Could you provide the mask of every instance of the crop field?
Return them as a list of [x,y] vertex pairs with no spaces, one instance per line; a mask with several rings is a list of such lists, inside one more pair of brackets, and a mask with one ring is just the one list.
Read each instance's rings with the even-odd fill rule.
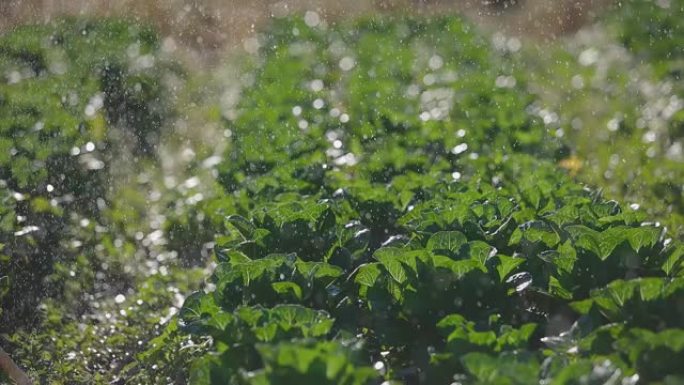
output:
[[[299,6],[294,11],[262,20],[231,49],[195,31],[189,40],[145,15],[144,2],[132,6],[142,17],[125,19],[104,5],[89,16],[71,14],[41,23],[37,4],[29,17],[9,3],[0,6],[23,23],[0,17],[0,26],[12,24],[0,39],[0,384],[456,385],[684,385],[684,32],[684,0],[619,2],[596,2],[556,30],[533,34],[514,10],[506,30],[491,27],[495,19],[464,6],[460,15],[430,3],[423,12],[402,12],[400,4],[367,4],[390,11],[345,14]],[[486,9],[505,13],[509,2],[494,2]]]

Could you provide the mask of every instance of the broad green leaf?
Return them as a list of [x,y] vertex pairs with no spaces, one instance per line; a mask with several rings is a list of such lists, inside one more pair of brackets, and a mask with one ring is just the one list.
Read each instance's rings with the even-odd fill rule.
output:
[[460,260],[455,261],[452,259],[445,256],[437,255],[432,258],[435,268],[443,268],[455,273],[457,279],[461,278],[471,271],[479,268],[480,267],[478,262],[474,260],[470,259]]
[[568,273],[572,272],[575,263],[577,259],[576,251],[573,247],[571,241],[567,241],[558,247],[558,256],[554,259],[554,263],[560,270]]
[[358,271],[355,278],[355,282],[356,282],[363,286],[370,287],[374,286],[377,279],[380,276],[381,272],[379,268],[379,263],[368,263],[359,267]]
[[584,299],[586,300],[577,301],[570,303],[570,307],[576,311],[581,314],[588,314],[595,302],[591,299]]
[[313,309],[298,305],[286,304],[288,305],[279,305],[270,310],[271,315],[280,322],[281,326],[293,327],[300,328],[302,335],[306,338],[325,336],[331,329],[334,321],[327,312]]
[[448,329],[455,327],[460,327],[466,324],[467,320],[462,315],[458,314],[451,314],[446,316],[439,321],[436,327]]
[[230,249],[230,250],[218,248],[215,249],[215,254],[219,262],[227,262],[229,261],[233,263],[242,263],[251,261],[252,260],[243,253],[239,251]]
[[662,229],[656,227],[648,226],[641,226],[643,227],[634,228],[629,231],[627,235],[627,238],[631,246],[635,251],[639,252],[642,247],[647,247],[651,248],[657,243],[661,235]]
[[673,248],[661,268],[668,276],[673,275],[680,271],[682,262],[684,254],[684,246],[680,245]]
[[280,294],[291,294],[298,300],[302,300],[302,290],[300,286],[293,282],[275,282],[271,284],[274,290],[275,291]]
[[216,368],[220,367],[220,362],[219,358],[213,355],[205,355],[195,359],[190,363],[189,374],[189,380],[192,385],[212,385],[212,373]]
[[467,239],[465,235],[458,231],[441,231],[433,234],[429,239],[427,245],[427,249],[436,252],[443,250],[453,254],[457,254],[460,248],[467,243]]
[[256,228],[250,221],[243,217],[238,215],[231,215],[225,219],[238,230],[244,239],[251,239],[254,232]]
[[601,237],[600,233],[585,226],[581,225],[571,225],[565,227],[564,230],[568,232],[572,238],[575,245],[593,253],[600,258],[604,259],[600,243]]
[[550,294],[566,300],[572,300],[572,293],[562,286],[562,285],[556,277],[552,276],[549,279],[549,286],[548,290]]
[[500,282],[504,282],[508,275],[514,270],[521,264],[525,261],[523,258],[512,257],[500,254],[495,257],[500,261],[496,268],[500,278]]
[[323,262],[311,262],[297,261],[295,265],[298,271],[305,277],[318,279],[321,278],[335,278],[339,277],[343,274],[343,270],[336,266]]
[[211,296],[201,291],[197,291],[186,298],[179,312],[178,316],[185,328],[192,330],[198,330],[208,325],[207,322],[223,310],[215,303],[213,296]]
[[548,247],[553,247],[560,242],[560,237],[552,227],[546,222],[538,220],[532,220],[520,225],[518,230],[520,230],[523,237],[530,242],[540,242],[544,244]]
[[624,306],[627,301],[632,298],[635,289],[638,285],[638,281],[628,281],[618,280],[610,283],[606,289],[605,289],[610,296],[618,307]]
[[471,259],[477,261],[480,267],[483,271],[487,271],[486,265],[489,259],[495,255],[497,250],[493,247],[486,243],[481,241],[472,241],[468,243],[469,254]]
[[372,256],[381,263],[390,274],[395,281],[400,284],[406,281],[407,275],[404,267],[401,262],[405,260],[404,250],[389,247],[378,249]]
[[661,297],[662,296],[665,282],[660,278],[642,278],[638,280],[638,288],[641,300],[646,301],[651,301]]
[[401,284],[406,281],[407,277],[405,270],[401,263],[396,259],[390,258],[392,257],[383,256],[379,258],[376,257],[385,268],[389,272],[391,276],[396,282]]
[[[522,354],[510,353],[503,353],[498,356],[491,356],[487,354],[477,352],[467,354],[460,359],[467,371],[473,375],[480,383],[487,384],[496,384],[500,383],[513,384],[532,384],[538,382],[539,370],[539,364],[534,356]],[[505,382],[500,382],[498,378],[506,378]]]
[[529,341],[539,325],[532,323],[522,324],[521,328],[514,328],[508,325],[505,325],[500,328],[498,335],[495,341],[496,345],[495,351],[500,352],[504,350],[525,348],[529,343]]
[[600,233],[599,239],[600,253],[602,253],[599,256],[603,261],[611,255],[615,248],[625,241],[626,235],[630,229],[625,226],[619,226],[610,228]]

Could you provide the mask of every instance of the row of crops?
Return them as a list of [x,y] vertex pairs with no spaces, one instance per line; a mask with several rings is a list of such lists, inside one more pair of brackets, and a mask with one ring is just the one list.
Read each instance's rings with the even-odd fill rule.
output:
[[[343,384],[678,384],[684,375],[684,247],[682,241],[682,144],[683,110],[681,2],[634,2],[619,6],[602,24],[542,53],[514,38],[486,35],[458,17],[382,17],[330,25],[311,18],[278,19],[260,39],[261,51],[244,72],[240,102],[218,117],[218,99],[187,107],[182,100],[206,85],[175,64],[153,31],[127,22],[68,20],[46,27],[24,27],[0,38],[0,162],[1,228],[0,286],[2,346],[40,383]],[[219,157],[205,147],[174,176],[164,168],[164,143],[178,141],[178,120],[186,122],[192,108],[220,127],[213,133],[229,146]],[[203,270],[202,244],[211,244],[209,271]]]

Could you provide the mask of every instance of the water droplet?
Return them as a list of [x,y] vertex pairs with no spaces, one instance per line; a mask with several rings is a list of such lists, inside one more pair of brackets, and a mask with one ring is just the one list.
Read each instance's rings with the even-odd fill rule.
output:
[[314,79],[316,80],[311,81],[310,86],[311,90],[315,92],[318,92],[324,89],[324,85],[323,81],[319,79]]
[[338,296],[341,292],[341,290],[338,286],[334,285],[332,285],[328,287],[326,289],[330,295],[330,296],[334,297]]
[[522,45],[521,41],[517,38],[513,37],[509,39],[508,40],[506,44],[507,49],[511,52],[516,52],[520,50],[522,46]]
[[553,250],[547,250],[540,253],[539,254],[539,258],[549,263],[553,263],[554,259],[558,258],[560,255],[559,251]]
[[310,27],[315,27],[319,25],[321,21],[318,13],[314,11],[307,11],[304,16],[304,20],[306,25]]
[[428,74],[423,77],[423,82],[426,86],[430,86],[434,84],[436,82],[436,78],[435,75],[431,74]]
[[452,148],[451,152],[456,155],[460,154],[464,152],[468,149],[468,147],[467,143],[461,143]]
[[579,56],[578,60],[581,65],[585,66],[589,66],[597,62],[598,60],[599,52],[594,48],[590,48],[585,50],[579,55]]
[[37,226],[27,226],[22,229],[13,233],[16,236],[22,236],[38,230],[41,229]]
[[354,59],[350,57],[344,57],[340,60],[339,64],[339,68],[343,71],[350,71],[355,65],[356,64]]
[[428,63],[429,67],[433,70],[437,70],[441,68],[443,66],[444,62],[441,56],[435,54],[429,59]]
[[515,274],[510,277],[506,280],[506,283],[510,283],[515,285],[516,292],[521,292],[528,288],[532,284],[533,280],[532,275],[528,272],[522,272]]
[[326,102],[322,101],[324,100],[319,98],[315,100],[314,101],[312,104],[313,107],[318,110],[324,107],[325,103]]

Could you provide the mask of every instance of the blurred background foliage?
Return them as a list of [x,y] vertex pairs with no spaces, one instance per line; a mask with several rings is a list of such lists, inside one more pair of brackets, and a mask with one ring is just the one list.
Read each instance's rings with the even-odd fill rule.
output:
[[[684,68],[684,3],[680,1],[561,1],[529,0],[517,2],[363,1],[353,5],[324,1],[209,1],[121,2],[12,0],[0,3],[0,210],[0,256],[1,344],[33,376],[49,384],[145,383],[185,383],[184,362],[203,352],[205,341],[193,341],[176,331],[174,316],[188,293],[206,284],[202,279],[215,262],[210,252],[214,235],[222,233],[224,215],[235,210],[244,197],[222,198],[219,166],[229,152],[242,91],[253,85],[259,49],[270,41],[265,33],[272,19],[292,14],[316,17],[328,23],[379,13],[464,13],[493,48],[503,78],[493,80],[527,90],[533,98],[531,118],[569,146],[556,156],[559,165],[578,181],[602,188],[604,196],[632,204],[666,226],[674,237],[684,240],[684,83],[682,79]],[[356,92],[363,93],[362,81]]]

